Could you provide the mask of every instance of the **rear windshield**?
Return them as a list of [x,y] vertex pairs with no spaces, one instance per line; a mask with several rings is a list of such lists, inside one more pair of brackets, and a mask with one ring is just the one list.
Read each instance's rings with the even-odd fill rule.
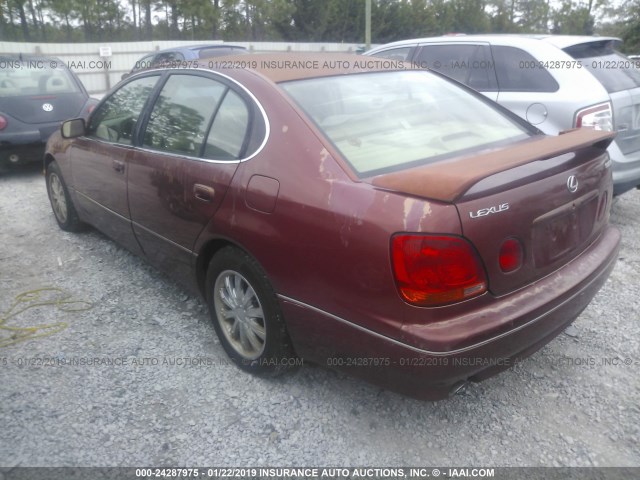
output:
[[638,67],[640,64],[637,60],[632,60],[614,50],[615,43],[611,41],[602,41],[576,45],[564,50],[574,58],[581,60],[582,64],[600,81],[609,93],[640,87],[640,71]]
[[326,135],[360,176],[368,176],[433,162],[453,156],[523,139],[533,134],[531,130],[495,108],[487,101],[440,77],[426,71],[397,71],[359,74],[300,80],[281,84],[282,88],[297,102]]
[[24,61],[12,60],[2,60],[3,66],[0,70],[0,97],[6,97],[51,94],[74,93],[79,91],[78,87],[68,70],[61,68],[51,68],[51,64],[57,61],[43,60]]

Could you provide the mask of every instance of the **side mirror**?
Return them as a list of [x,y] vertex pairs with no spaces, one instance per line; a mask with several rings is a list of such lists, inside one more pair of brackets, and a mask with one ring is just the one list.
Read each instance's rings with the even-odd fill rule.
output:
[[86,131],[85,120],[82,118],[76,118],[63,122],[61,126],[61,133],[62,137],[67,139],[79,137],[85,135]]

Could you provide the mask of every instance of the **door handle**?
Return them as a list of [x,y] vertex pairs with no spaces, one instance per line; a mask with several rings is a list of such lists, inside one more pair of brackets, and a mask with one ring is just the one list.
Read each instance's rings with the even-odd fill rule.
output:
[[212,202],[215,194],[215,190],[211,187],[205,185],[199,184],[194,184],[193,191],[195,198],[203,202],[208,203]]
[[112,165],[115,171],[119,173],[124,173],[125,169],[125,165],[124,162],[116,160],[112,160]]

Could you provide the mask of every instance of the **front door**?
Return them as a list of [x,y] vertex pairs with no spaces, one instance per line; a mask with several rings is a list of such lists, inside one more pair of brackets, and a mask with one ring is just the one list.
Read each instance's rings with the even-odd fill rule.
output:
[[72,175],[74,188],[78,194],[78,206],[96,227],[135,253],[142,253],[133,233],[127,200],[127,179],[129,164],[133,154],[132,140],[140,114],[160,75],[151,75],[127,83],[107,98],[96,110],[90,119],[86,134],[75,142],[70,153]]

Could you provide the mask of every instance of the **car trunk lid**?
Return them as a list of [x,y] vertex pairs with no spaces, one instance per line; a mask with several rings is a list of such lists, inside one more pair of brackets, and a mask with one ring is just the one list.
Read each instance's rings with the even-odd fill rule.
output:
[[[502,149],[375,177],[369,181],[377,187],[435,200],[454,203],[459,212],[463,236],[472,242],[483,261],[489,281],[489,289],[496,296],[504,295],[550,273],[576,256],[597,237],[607,223],[611,194],[611,180],[610,161],[605,150],[615,135],[610,132],[580,129],[555,137],[538,136]],[[518,239],[525,254],[522,267],[505,274],[500,267],[500,247],[507,239]]]

